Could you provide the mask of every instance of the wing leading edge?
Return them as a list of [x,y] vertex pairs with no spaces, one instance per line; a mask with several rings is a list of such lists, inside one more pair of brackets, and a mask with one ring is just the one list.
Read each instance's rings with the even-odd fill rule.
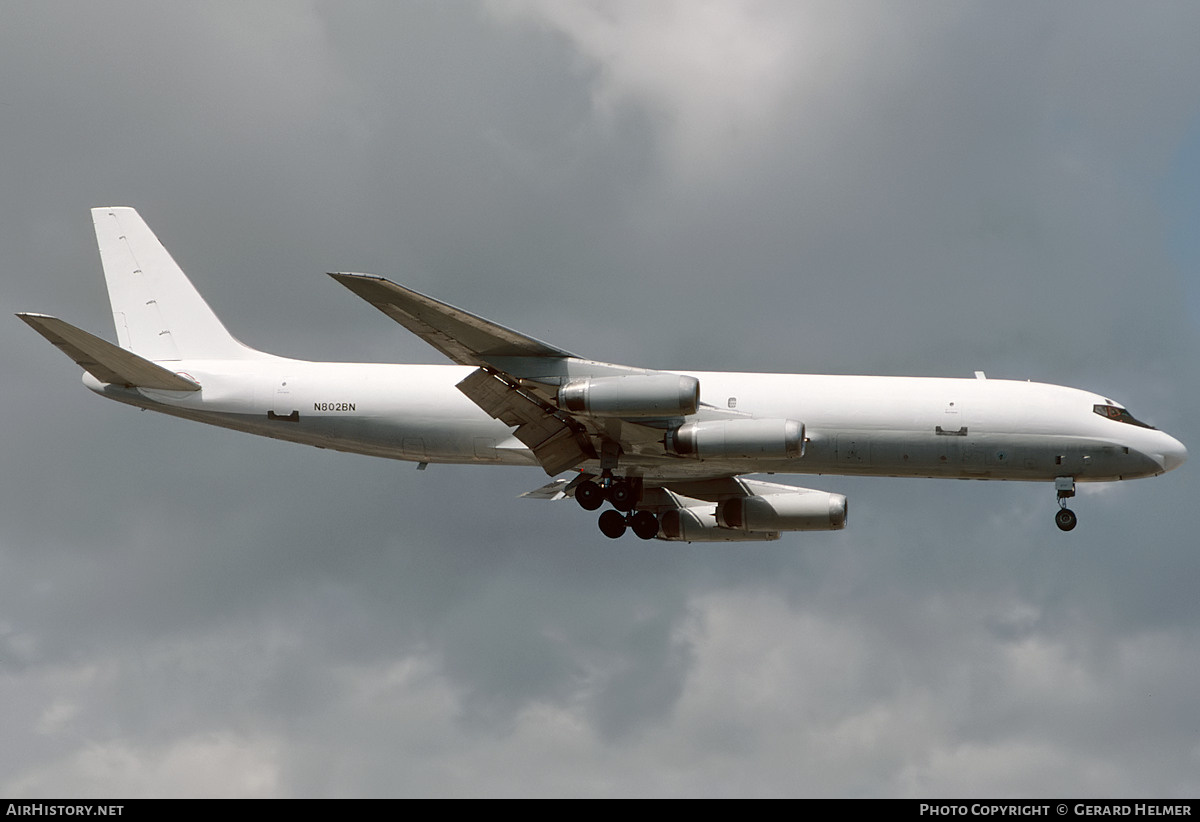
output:
[[328,275],[460,365],[486,366],[498,359],[535,357],[557,359],[574,358],[571,354],[541,341],[510,329],[377,276],[358,273],[332,273]]

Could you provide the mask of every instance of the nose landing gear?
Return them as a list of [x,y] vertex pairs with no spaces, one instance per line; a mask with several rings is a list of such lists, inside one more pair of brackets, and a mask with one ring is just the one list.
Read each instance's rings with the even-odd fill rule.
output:
[[1063,506],[1055,515],[1055,522],[1059,529],[1065,532],[1074,529],[1077,524],[1077,516],[1073,511]]
[[1058,528],[1065,532],[1073,530],[1077,524],[1077,516],[1073,511],[1066,507],[1066,500],[1075,495],[1075,485],[1073,477],[1060,477],[1055,480],[1056,490],[1060,509],[1055,515],[1055,522]]

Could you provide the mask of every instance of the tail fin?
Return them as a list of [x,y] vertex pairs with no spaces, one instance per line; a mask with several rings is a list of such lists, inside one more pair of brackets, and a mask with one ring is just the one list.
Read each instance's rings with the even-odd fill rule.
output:
[[236,340],[226,329],[161,243],[134,209],[126,207],[102,207],[91,210],[120,346],[154,362],[187,359],[249,359],[262,355]]

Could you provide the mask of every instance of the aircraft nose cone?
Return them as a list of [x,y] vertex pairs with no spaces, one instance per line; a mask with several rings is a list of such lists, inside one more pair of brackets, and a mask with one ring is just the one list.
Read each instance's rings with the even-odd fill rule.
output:
[[1187,460],[1187,448],[1180,442],[1171,437],[1167,436],[1169,443],[1162,451],[1161,458],[1164,471],[1170,471],[1182,465]]

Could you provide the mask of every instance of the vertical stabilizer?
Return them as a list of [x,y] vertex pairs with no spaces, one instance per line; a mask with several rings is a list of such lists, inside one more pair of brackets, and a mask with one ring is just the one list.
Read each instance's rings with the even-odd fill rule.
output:
[[245,359],[260,356],[257,352],[236,340],[226,329],[161,243],[133,208],[125,207],[92,208],[92,216],[120,346],[152,361],[165,361],[185,359]]

